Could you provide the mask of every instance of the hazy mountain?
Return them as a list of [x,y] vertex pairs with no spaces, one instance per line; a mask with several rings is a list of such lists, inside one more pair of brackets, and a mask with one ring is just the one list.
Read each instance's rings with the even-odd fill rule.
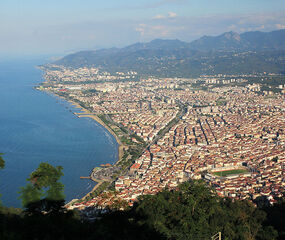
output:
[[249,43],[251,48],[257,50],[272,50],[270,49],[279,50],[285,50],[285,29],[282,29],[284,30],[280,30],[271,32],[248,32],[241,34],[241,38],[248,42]]
[[201,38],[190,43],[189,46],[191,49],[195,49],[201,51],[212,51],[223,50],[230,51],[242,48],[243,46],[240,35],[236,33],[232,32],[228,32],[221,35],[215,37],[213,36],[205,36]]
[[173,50],[177,49],[186,48],[188,47],[188,44],[185,42],[181,41],[177,39],[173,40],[169,40],[155,39],[148,43],[136,43],[132,45],[126,47],[121,50],[126,51],[134,51],[150,49],[155,50]]
[[194,76],[202,74],[234,73],[272,72],[279,73],[283,73],[285,68],[285,30],[280,30],[271,32],[248,32],[241,34],[233,32],[228,32],[215,37],[205,36],[190,43],[188,43],[178,40],[165,40],[157,39],[147,43],[138,43],[122,48],[103,49],[94,51],[84,51],[68,55],[54,63],[71,67],[92,66],[97,67],[110,72],[135,70],[141,75],[170,76],[185,77]]
[[215,37],[209,36],[205,36],[201,38],[190,43],[190,48],[195,49],[201,51],[245,51],[249,50],[253,51],[274,50],[285,50],[285,29],[271,32],[261,32],[257,31],[253,32],[248,32],[240,34],[233,32],[228,32],[221,35]]

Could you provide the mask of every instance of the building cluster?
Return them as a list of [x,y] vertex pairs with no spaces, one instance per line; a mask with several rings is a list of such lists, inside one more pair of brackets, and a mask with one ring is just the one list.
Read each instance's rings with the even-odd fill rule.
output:
[[113,74],[108,73],[110,72],[103,71],[98,68],[92,67],[91,68],[83,67],[75,69],[66,67],[60,65],[48,64],[43,68],[45,71],[44,78],[49,81],[67,83],[65,82],[81,83],[79,82],[109,81],[129,79],[133,79],[137,77],[137,72],[131,71],[125,72],[127,73],[121,72],[117,72]]
[[[255,107],[256,102],[249,102],[242,107],[228,111],[228,107],[219,107],[219,113],[201,117],[199,109],[189,108],[187,114],[165,135],[131,166],[129,176],[122,176],[116,182],[116,187],[122,198],[132,202],[141,194],[152,194],[166,187],[171,188],[176,187],[179,183],[188,179],[198,179],[205,178],[216,190],[219,195],[241,199],[254,199],[259,196],[265,196],[270,202],[274,202],[275,197],[282,197],[285,189],[285,137],[284,132],[285,124],[284,99],[264,101],[261,108],[261,98],[257,98],[260,103],[260,107]],[[219,177],[212,173],[216,171],[236,170],[237,169],[246,169],[246,173],[234,174],[224,177]],[[241,105],[247,100],[242,99]],[[274,108],[270,108],[271,103]]]
[[[54,92],[58,92],[64,87],[69,87],[67,94],[74,99],[85,104],[96,113],[107,115],[115,122],[125,127],[132,134],[136,134],[150,145],[135,161],[130,168],[127,174],[118,177],[115,183],[116,195],[102,198],[102,194],[87,202],[76,203],[81,206],[98,206],[104,200],[104,206],[110,204],[115,201],[124,200],[130,205],[141,195],[154,194],[165,188],[175,188],[179,183],[192,179],[204,179],[215,188],[219,195],[237,199],[255,199],[262,196],[274,204],[276,197],[282,197],[285,191],[285,96],[279,93],[269,97],[259,93],[260,85],[256,84],[240,86],[223,85],[204,90],[196,86],[196,79],[147,79],[139,81],[125,81],[88,83],[79,85],[84,91],[77,89],[70,89],[73,78],[64,85],[61,80],[49,86]],[[212,77],[204,82],[210,84],[216,83]],[[216,172],[231,172],[231,174],[220,176]],[[161,134],[161,132],[168,124],[169,130]],[[54,71],[52,72],[59,78],[63,77]],[[242,82],[231,79],[231,83]],[[173,119],[178,120],[169,126]]]

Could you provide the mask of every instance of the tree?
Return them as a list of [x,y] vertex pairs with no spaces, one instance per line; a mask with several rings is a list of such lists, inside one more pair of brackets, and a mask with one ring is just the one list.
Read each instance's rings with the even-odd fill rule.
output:
[[54,167],[51,165],[47,163],[40,163],[40,164],[36,171],[35,171],[30,174],[30,178],[28,178],[28,181],[32,182],[35,187],[40,188],[45,188],[50,187],[59,180],[62,175],[63,177],[62,169],[64,169],[60,166]]
[[27,184],[27,186],[21,188],[20,193],[20,198],[22,201],[22,205],[26,208],[27,212],[33,213],[50,212],[58,211],[64,204],[64,196],[63,192],[64,188],[63,184],[59,180],[62,175],[63,177],[62,168],[61,166],[55,167],[47,163],[40,163],[39,167],[35,171],[31,173],[29,178],[27,179],[30,183]]
[[278,232],[278,240],[285,239],[285,217],[284,219],[285,213],[285,199],[284,197],[276,200],[278,200],[279,201],[272,206],[265,207],[264,210],[265,210],[267,214],[267,218],[265,224],[268,227],[273,226]]
[[216,232],[215,228],[211,229],[209,225],[210,219],[215,213],[215,210],[218,206],[217,196],[208,185],[201,181],[194,181],[190,183],[186,182],[180,185],[176,191],[165,190],[155,195],[150,195],[141,197],[135,209],[136,213],[136,218],[139,224],[148,228],[149,229],[153,229],[164,236],[167,239],[185,239],[208,238]]
[[[262,225],[266,218],[266,212],[262,211],[257,208],[250,202],[246,200],[234,200],[229,198],[220,199],[220,209],[215,214],[212,220],[215,224],[213,225],[219,226],[219,230],[223,235],[223,239],[229,239],[227,240],[238,239],[242,239],[246,240],[255,239],[264,230]],[[275,239],[273,235],[271,240]]]
[[36,202],[40,201],[43,195],[43,193],[42,189],[38,189],[38,188],[31,184],[27,184],[26,187],[23,187],[20,192],[22,201],[22,205],[25,207],[27,207],[30,203],[35,202]]
[[140,226],[147,229],[152,229],[157,233],[162,235],[164,239],[208,239],[217,232],[222,232],[223,239],[230,240],[276,239],[277,233],[275,229],[270,226],[263,228],[263,225],[266,218],[266,213],[255,207],[251,202],[247,201],[234,200],[229,198],[221,198],[217,196],[214,190],[202,181],[183,182],[176,190],[169,191],[165,190],[155,195],[142,196],[134,207],[132,211],[134,211],[134,220]]
[[5,167],[5,163],[3,157],[2,159],[2,155],[4,154],[0,153],[0,169],[3,169]]
[[[3,157],[2,159],[2,155],[4,154],[0,153],[0,169],[3,169],[5,167],[5,163]],[[0,201],[0,207],[2,204],[0,199]],[[1,198],[1,193],[0,196]]]

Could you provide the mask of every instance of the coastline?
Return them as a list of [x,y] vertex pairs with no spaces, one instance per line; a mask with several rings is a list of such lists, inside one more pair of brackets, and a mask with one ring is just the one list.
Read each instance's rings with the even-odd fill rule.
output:
[[49,93],[59,98],[60,98],[74,106],[82,111],[82,113],[79,113],[73,112],[76,116],[80,118],[83,117],[88,117],[94,120],[106,129],[115,139],[118,145],[118,160],[113,164],[116,165],[120,162],[120,161],[123,155],[123,150],[124,146],[119,138],[110,127],[103,122],[97,115],[96,113],[93,113],[88,110],[77,103],[69,99],[65,99],[64,97],[60,96],[53,92],[49,91],[46,91]]
[[[118,144],[118,157],[117,161],[113,164],[114,166],[118,164],[122,158],[123,154],[124,146],[119,138],[110,127],[103,122],[97,115],[96,113],[93,113],[88,110],[77,103],[69,99],[70,100],[63,98],[65,97],[60,96],[55,93],[50,91],[45,91],[69,103],[82,111],[81,113],[77,113],[73,111],[71,112],[75,115],[80,118],[83,117],[88,117],[94,120],[106,129],[115,139]],[[90,174],[90,180],[97,183],[93,188],[92,190],[85,194],[82,198],[78,199],[73,199],[66,203],[64,207],[68,207],[74,203],[78,200],[83,200],[90,196],[97,188],[101,186],[104,181],[102,180],[95,179],[92,177],[93,169],[92,170]]]
[[118,144],[118,159],[114,165],[115,165],[121,160],[122,156],[123,145],[120,139],[119,138],[111,128],[107,125],[98,117],[96,113],[93,113],[89,111],[77,103],[71,100],[68,100],[60,96],[56,95],[57,96],[61,98],[70,103],[77,108],[78,108],[83,112],[81,113],[75,113],[74,111],[74,114],[80,118],[81,117],[88,117],[94,120],[106,129],[115,139]]
[[[89,113],[85,113],[79,114],[81,113],[74,113],[79,117],[88,117],[94,120],[101,125],[115,138],[117,143],[118,143],[118,159],[114,165],[117,165],[118,163],[121,159],[123,155],[123,149],[124,147],[121,141],[118,137],[109,126],[108,126],[95,114]],[[87,110],[80,106],[80,108],[86,111],[88,111]],[[71,104],[71,101],[70,102]]]

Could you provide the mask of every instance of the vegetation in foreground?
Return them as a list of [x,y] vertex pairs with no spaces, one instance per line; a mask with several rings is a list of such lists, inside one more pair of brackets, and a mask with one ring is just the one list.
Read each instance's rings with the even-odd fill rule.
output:
[[[194,239],[209,239],[217,232],[222,232],[222,239],[235,240],[275,240],[284,239],[285,235],[284,223],[285,205],[285,200],[283,199],[273,206],[260,205],[263,207],[255,207],[250,201],[234,201],[228,198],[220,198],[204,181],[194,181],[182,183],[175,191],[166,189],[155,195],[141,196],[134,206],[124,211],[111,211],[99,217],[93,222],[82,220],[78,211],[67,211],[64,207],[63,185],[59,181],[62,175],[62,168],[52,166],[47,163],[41,163],[28,179],[29,183],[21,189],[20,194],[24,210],[0,206],[0,239],[14,240],[27,239],[31,240],[35,239],[87,239],[169,239],[173,240]],[[4,162],[0,155],[1,168],[5,167]]]
[[281,201],[272,207],[258,208],[248,201],[232,201],[231,199],[218,197],[212,189],[202,181],[185,182],[175,190],[165,190],[155,195],[141,196],[136,204],[130,209],[123,211],[113,211],[98,218],[94,222],[82,221],[77,211],[68,211],[63,207],[64,203],[62,192],[63,188],[59,181],[63,170],[59,167],[54,167],[46,163],[42,163],[37,170],[30,175],[29,184],[21,190],[21,197],[25,210],[1,207],[0,216],[0,239],[72,239],[180,239],[211,239],[211,236],[218,232],[222,232],[222,239],[250,239],[284,239],[285,233],[284,226],[285,200]]

